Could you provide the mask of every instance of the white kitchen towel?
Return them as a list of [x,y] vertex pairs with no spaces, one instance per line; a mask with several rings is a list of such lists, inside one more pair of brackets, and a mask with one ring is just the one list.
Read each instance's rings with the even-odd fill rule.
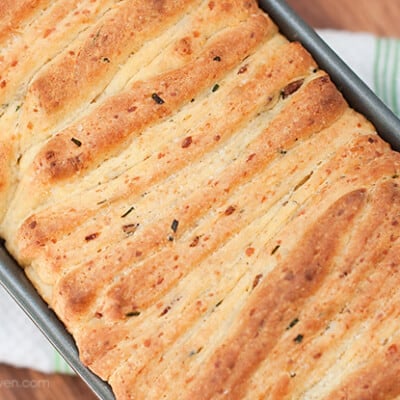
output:
[[54,349],[30,319],[25,314],[3,288],[0,285],[0,363],[5,363],[20,367],[29,367],[44,372],[59,372],[72,373],[71,369],[62,358]]
[[[328,43],[389,107],[399,115],[400,73],[400,40],[385,38],[378,38],[370,34],[341,32],[337,31],[324,30],[318,32]],[[5,291],[0,286],[0,362],[11,364],[16,366],[33,368],[45,372],[64,372],[68,373],[72,371],[29,319],[18,307]]]
[[400,39],[377,37],[373,35],[365,33],[351,33],[339,31],[327,30],[320,30],[319,34],[337,53],[384,102],[400,117],[400,110]]

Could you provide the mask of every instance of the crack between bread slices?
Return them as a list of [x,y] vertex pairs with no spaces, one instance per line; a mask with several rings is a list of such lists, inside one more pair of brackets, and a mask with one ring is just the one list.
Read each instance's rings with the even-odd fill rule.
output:
[[[21,25],[21,21],[18,25],[18,29],[12,29],[13,34],[11,36],[3,33],[3,39],[0,35],[0,47],[1,45],[0,56],[2,51],[7,49],[8,44],[6,43],[12,41],[15,37],[15,31],[18,34],[28,28],[37,20],[38,16],[37,14],[42,15],[46,12],[50,6],[51,0],[44,0],[37,11],[36,14],[34,13],[29,17],[25,19]],[[60,0],[57,1],[60,2]],[[1,35],[2,30],[0,34]]]
[[254,146],[253,145],[253,147],[254,147]]
[[[74,17],[76,0],[58,1],[46,8],[41,0],[5,0],[12,11],[16,4],[41,5],[44,14],[24,10],[12,16],[24,29],[14,45],[8,39],[6,52],[16,81],[24,59],[11,60],[29,31],[44,39],[28,44],[33,64],[19,85],[0,83],[12,98],[0,120],[5,135],[0,144],[0,231],[7,247],[34,286],[72,335],[83,364],[109,383],[116,398],[156,400],[252,400],[256,398],[336,399],[344,393],[354,397],[400,396],[400,336],[398,332],[400,267],[400,155],[376,135],[376,129],[362,116],[350,108],[340,92],[300,43],[289,43],[255,0],[79,0],[79,12],[93,12],[88,18]],[[45,56],[60,50],[51,61]]]
[[[23,102],[24,88],[29,86],[29,81],[15,90],[13,94],[14,98],[10,103],[5,113],[0,119],[3,129],[4,134],[1,146],[4,146],[4,142],[6,141],[8,145],[12,145],[12,148],[4,161],[7,165],[2,171],[3,175],[7,173],[9,182],[7,187],[3,188],[3,192],[0,201],[0,220],[3,216],[3,208],[8,206],[19,180],[18,176],[18,172],[21,156],[19,148],[20,146],[19,142],[15,144],[16,141],[21,139],[20,126],[21,106]],[[49,14],[57,11],[58,3],[54,7],[50,7],[48,11]],[[63,22],[69,18],[76,18],[71,12],[64,17]],[[57,55],[57,51],[48,59],[50,60],[45,60],[45,64],[48,64],[53,56]],[[34,79],[31,77],[24,76],[24,78],[29,80]],[[79,35],[79,32],[83,31],[78,29],[78,33],[74,36]],[[30,58],[30,63],[32,64],[32,58]],[[18,69],[18,64],[14,67]],[[35,76],[35,71],[33,71],[33,76]],[[72,32],[73,37],[75,32]],[[23,38],[20,39],[22,42]]]
[[[80,104],[68,118],[58,121],[54,126],[50,126],[47,130],[47,136],[43,138],[42,143],[47,141],[50,138],[70,125],[75,121],[79,119],[82,119],[95,109],[96,109],[101,102],[99,98],[113,80],[118,72],[109,73],[108,81],[104,82],[100,92],[94,94],[82,102],[85,104]],[[102,19],[109,17],[105,12],[97,22],[96,27],[90,27],[90,31],[92,34],[96,31],[101,33],[102,27],[105,23]],[[125,59],[119,61],[118,65],[116,66],[117,70],[125,66],[132,55],[132,52],[127,54]],[[125,85],[119,88],[108,96],[107,97],[111,97],[116,94],[116,92],[126,89],[130,85]],[[134,55],[146,44],[140,43],[138,43],[139,47],[133,51]],[[151,45],[156,38],[152,37],[147,41],[146,46]],[[114,61],[110,60],[106,56],[104,63],[114,63]],[[115,7],[108,10],[115,13],[118,11]],[[74,50],[75,41],[73,41],[69,47]],[[129,0],[121,3],[121,8],[129,2]],[[142,64],[141,69],[147,68],[147,64]],[[187,15],[187,13],[182,16],[183,20]],[[178,23],[182,21],[178,21]]]
[[[357,321],[355,325],[345,333],[345,337],[334,353],[335,360],[343,361],[338,365],[332,365],[328,370],[324,378],[304,390],[304,399],[317,399],[323,394],[328,395],[330,391],[339,388],[343,383],[342,376],[347,374],[349,371],[356,372],[364,363],[368,362],[368,357],[372,348],[370,341],[373,337],[374,329],[382,328],[382,322],[377,317],[381,311],[376,311],[368,320]],[[387,286],[382,286],[377,293],[377,297],[368,304],[372,310],[374,306],[379,310],[385,310],[385,306],[393,301],[398,295],[398,290],[396,290],[396,284],[389,285],[389,292]],[[392,332],[386,332],[389,339],[396,331],[396,327],[392,326]],[[366,336],[369,340],[367,343],[360,340]],[[391,315],[396,311],[392,308]],[[330,382],[331,388],[326,384]],[[351,356],[347,355],[351,350]],[[345,340],[346,336],[348,339],[347,343]],[[388,273],[387,278],[391,277]],[[356,365],[353,364],[358,361]],[[382,342],[380,347],[382,348]]]
[[[108,36],[118,35],[116,29],[119,22],[113,20],[118,17],[128,18],[124,14],[133,7],[131,1],[125,1],[112,9],[98,21],[78,43],[73,42],[69,49],[69,53],[74,52],[74,68],[71,72],[72,64],[66,54],[48,67],[47,73],[54,82],[57,90],[54,94],[47,90],[46,75],[39,75],[34,84],[35,93],[31,93],[30,100],[34,107],[37,101],[43,102],[41,109],[50,121],[46,121],[46,126],[39,120],[32,123],[38,125],[45,139],[57,132],[57,130],[63,129],[74,121],[88,114],[92,108],[86,108],[110,82],[118,69],[120,63],[126,63],[131,51],[136,51],[143,46],[143,42],[154,38],[159,32],[160,26],[150,30],[150,20],[148,24],[140,19],[135,19],[131,24],[136,27],[136,32],[129,32],[127,28],[120,36],[113,39],[118,40],[114,49],[107,41]],[[74,76],[69,77],[70,84],[65,87],[66,93],[72,95],[73,85],[79,83],[82,79],[81,74],[88,74],[85,94],[81,94],[82,88],[76,87],[77,96],[66,96],[59,87],[63,77],[59,75],[58,68],[65,68],[66,72]],[[88,57],[87,52],[93,47],[92,51],[105,51],[101,60]],[[170,4],[171,11],[165,24],[174,22],[173,18],[181,18]],[[60,113],[60,104],[72,114],[65,119]],[[186,8],[192,3],[197,3],[201,0],[182,0]],[[145,2],[139,2],[135,7],[147,7]],[[74,75],[78,64],[80,68],[79,75]],[[150,16],[155,20],[159,14],[155,14]],[[128,40],[129,34],[133,39]],[[108,31],[103,32],[106,26]]]
[[[85,27],[77,31],[72,37],[72,39],[59,50],[54,53],[47,59],[38,68],[34,70],[32,75],[23,87],[18,87],[12,96],[13,98],[21,91],[25,92],[35,78],[41,71],[44,68],[56,58],[60,54],[67,49],[71,42],[74,42],[83,32],[87,31],[90,27],[89,23],[87,22]],[[47,12],[40,16],[44,19],[50,16],[58,10],[58,8],[65,8],[65,4],[62,2],[58,2],[51,5],[47,10]],[[69,19],[79,18],[74,14],[75,9],[77,12],[82,6],[81,4],[78,8],[74,8],[65,13],[61,20],[61,24],[66,24],[70,23]],[[25,41],[23,36],[19,37],[18,41],[28,43],[34,39],[29,33],[25,33],[26,39]],[[22,98],[17,99],[15,105],[19,105],[21,109],[21,104],[25,100],[21,97]],[[100,18],[110,10],[110,7],[101,14],[94,17],[95,19]],[[35,20],[34,24],[40,26],[40,21]],[[9,102],[14,101],[10,98],[5,101]],[[9,72],[14,70],[12,68],[8,68]],[[74,0],[69,0],[73,2],[78,3],[78,1]],[[18,95],[23,97],[23,92]],[[12,47],[6,50],[11,51]],[[17,42],[13,46],[18,46]],[[54,16],[57,17],[57,14]],[[41,32],[38,32],[39,35]],[[15,66],[18,67],[18,64]]]
[[[257,228],[259,230],[252,230],[253,226],[257,224],[257,216],[254,216],[251,222],[248,223],[246,230],[252,231],[253,234],[257,235],[257,232],[264,230],[270,225],[274,223],[274,214],[282,205],[284,199],[278,198],[271,206],[270,210],[268,213],[269,219],[265,220],[265,225]],[[253,258],[248,258],[247,265],[251,260],[252,264],[257,262],[258,258],[258,254],[265,251],[266,252],[271,253],[271,249],[273,248],[273,241],[272,239],[276,236],[271,233],[271,237],[264,246],[262,250],[257,250],[257,252]],[[216,252],[210,255],[206,262],[203,262],[202,265],[211,263],[213,261],[209,260],[217,256],[217,253],[223,251],[228,244],[227,242],[220,247],[216,251]],[[225,303],[230,296],[230,291],[224,293],[217,296],[215,290],[213,290],[214,294],[214,304],[218,299],[223,298]],[[246,269],[244,269],[241,275],[236,277],[229,286],[232,289],[237,286],[237,284],[246,274]],[[258,248],[256,241],[256,237],[247,237],[248,248]],[[250,257],[243,254],[238,256],[236,261],[234,261],[231,267],[233,271],[237,269],[237,265],[240,261],[244,262],[242,257]],[[251,291],[250,288],[252,285],[253,277],[246,277],[246,281],[245,286],[247,287],[246,292]],[[211,313],[216,312],[212,306],[212,302],[210,302],[210,306],[207,312],[204,316],[205,319]],[[242,241],[238,236],[238,232],[235,235],[229,238],[229,242]],[[146,339],[146,332],[142,332],[142,336],[136,336],[135,338],[139,343],[141,339]],[[151,361],[145,362],[146,368],[149,368],[151,364],[148,362],[154,363],[158,362],[156,357]],[[286,219],[289,221],[297,209],[295,207]],[[185,338],[187,335],[191,336],[191,332],[196,328],[192,327],[184,336]],[[181,283],[185,285],[185,281],[195,278],[186,277]],[[170,312],[181,313],[183,314],[183,311],[179,310],[174,310]],[[179,343],[183,343],[182,341],[187,339],[176,339]],[[224,307],[224,304],[218,305],[218,309]],[[262,271],[265,277],[266,272],[265,267]],[[118,345],[123,346],[125,342],[122,342]],[[128,359],[121,363],[122,365],[130,359]],[[176,346],[181,347],[182,344],[176,344]],[[253,273],[254,274],[258,273],[255,270]],[[243,248],[247,247],[242,244]],[[148,317],[146,313],[144,317]],[[116,370],[113,374],[118,372]],[[212,286],[209,290],[212,290]],[[264,216],[263,220],[266,218]],[[254,269],[254,264],[252,268]],[[237,300],[237,297],[234,298]],[[243,287],[243,283],[241,286]],[[204,298],[204,294],[202,297]],[[188,306],[190,306],[190,302]]]
[[100,200],[99,199],[99,201],[100,201]]
[[[48,65],[53,65],[54,58],[51,60],[47,60],[45,64],[40,69],[31,79],[30,84],[29,82],[28,87],[32,86],[32,82],[35,82],[42,74],[43,70],[47,70],[46,69]],[[98,18],[97,24],[101,23],[103,19],[108,17],[110,9],[106,9],[101,15],[96,15],[97,20]],[[23,130],[26,122],[26,117],[20,112],[18,116],[19,122],[22,127],[18,128]],[[65,54],[68,48],[71,48],[69,44],[68,44],[67,48],[62,49],[57,55]],[[17,154],[25,153],[25,149],[16,149]],[[81,38],[86,30],[81,30],[77,36]],[[72,48],[74,43],[76,43],[76,39],[72,39]],[[21,102],[20,101],[17,107],[19,110]],[[116,11],[117,7],[114,7],[114,14]],[[26,99],[24,99],[24,103],[26,108]],[[55,59],[57,60],[58,58],[56,54]],[[35,138],[37,143],[38,137]],[[90,32],[93,28],[90,28],[89,31]],[[24,107],[22,107],[22,111],[24,111]],[[42,137],[44,132],[42,129]],[[18,160],[19,160],[21,156],[18,156]],[[29,121],[28,125],[32,123]],[[127,1],[126,4],[130,4]],[[21,114],[23,117],[22,119]],[[22,135],[25,136],[27,135]]]
[[[225,207],[227,207],[229,203],[230,204],[232,201],[231,199],[231,201],[226,203]],[[295,185],[297,184],[293,183],[293,187],[297,186]],[[191,233],[190,235],[189,233],[189,236],[194,234],[195,233]],[[297,202],[296,204],[298,204]],[[186,233],[185,235],[187,235]],[[271,249],[270,250],[271,252]]]
[[[351,305],[354,283],[367,280],[375,265],[380,265],[386,256],[381,254],[367,243],[373,242],[377,234],[375,229],[378,225],[380,232],[385,232],[385,228],[379,226],[380,222],[377,212],[380,207],[376,207],[376,198],[380,196],[375,193],[375,189],[372,184],[369,189],[369,197],[366,204],[367,210],[363,211],[354,224],[344,248],[336,262],[337,268],[335,275],[339,277],[341,270],[339,285],[346,286],[341,289],[337,287],[338,282],[330,281],[321,290],[327,294],[322,295],[317,293],[305,303],[304,310],[296,314],[298,322],[296,328],[288,330],[276,346],[274,357],[285,354],[291,359],[291,370],[295,374],[287,382],[293,381],[294,377],[301,376],[306,373],[300,366],[307,362],[302,358],[305,353],[311,359],[312,353],[320,355],[313,360],[314,363],[318,362],[325,350],[322,343],[318,348],[313,344],[315,339],[318,343],[318,337],[327,334],[329,329],[319,331],[324,324],[334,324],[337,317],[343,310],[339,312],[341,308],[355,308]],[[363,225],[367,230],[363,233],[367,241],[365,246],[368,250],[367,254],[354,253],[356,243],[351,241],[354,234],[363,230]],[[289,341],[299,333],[305,333],[306,342],[300,350],[296,347],[292,347],[292,351],[298,356],[290,355],[285,346]],[[282,378],[290,375],[283,358],[281,364],[275,366],[282,371]],[[338,303],[333,310],[331,304],[335,304],[334,291],[341,291],[342,295],[340,301],[343,305]],[[258,385],[257,376],[262,375],[263,368],[252,378],[253,386]],[[263,390],[271,392],[271,383],[264,382]],[[369,218],[375,212],[374,225],[371,227]],[[372,208],[370,197],[375,197],[375,207]],[[374,258],[374,262],[364,260],[364,257]],[[271,360],[264,359],[265,369]],[[312,348],[310,352],[305,351],[304,346]],[[392,209],[390,203],[385,203],[386,208]],[[380,239],[380,245],[384,246],[385,239]],[[380,180],[379,185],[386,184],[384,180]],[[350,335],[351,333],[344,331],[342,335]],[[324,302],[320,304],[319,299],[324,297]],[[302,321],[309,326],[302,326]],[[340,340],[337,335],[335,341]],[[374,234],[368,236],[368,232]],[[334,348],[330,351],[335,353]],[[317,318],[320,313],[321,317]]]
[[[91,168],[93,168],[92,162],[89,164],[91,164]],[[147,105],[146,106],[146,107],[151,105],[149,104]],[[125,134],[122,136],[125,138]],[[61,139],[61,138],[57,141],[59,142]],[[71,152],[73,150],[75,150],[71,148]],[[93,155],[92,155],[91,158],[95,156]],[[64,136],[63,139],[61,140],[64,140]],[[117,145],[112,146],[114,147]],[[79,151],[81,151],[80,148]],[[142,86],[144,85],[143,83]],[[121,100],[122,102],[122,97]],[[160,113],[162,110],[161,108],[161,110]],[[156,117],[151,117],[154,118]],[[105,145],[104,143],[104,145],[103,148]],[[119,121],[118,123],[120,123]],[[28,177],[27,179],[29,179]],[[215,65],[215,67],[216,67],[216,66]],[[208,77],[208,79],[209,79],[209,78]],[[125,101],[125,100],[124,99],[124,101]],[[146,104],[147,104],[147,103],[146,102]],[[103,106],[103,108],[104,108],[104,107]],[[135,116],[135,118],[136,118],[136,117]],[[157,116],[157,118],[158,118],[158,117]],[[140,121],[139,120],[139,122],[140,122]],[[66,134],[66,133],[65,132],[65,134]],[[122,141],[122,138],[121,139]],[[66,140],[66,139],[65,138],[65,140]],[[103,139],[102,138],[102,140],[103,140]],[[124,140],[125,140],[126,139],[124,139]],[[107,145],[108,147],[108,144]],[[118,145],[119,147],[119,144]],[[43,149],[43,151],[44,151],[44,150]],[[99,149],[99,151],[100,151],[100,150]],[[46,163],[47,163],[47,162],[46,161]],[[68,168],[69,168],[69,167],[68,166]]]
[[[200,353],[199,358],[200,359],[204,359],[204,358],[206,355],[206,351],[204,350]],[[214,335],[212,339],[213,341],[213,343],[217,343],[217,345],[213,348],[218,347],[218,339],[214,338],[216,337]],[[186,369],[186,373],[188,374],[189,378],[192,377],[192,371]],[[224,330],[219,330],[220,334],[223,334]],[[236,303],[235,299],[232,299],[231,302],[234,301],[232,302]],[[240,305],[236,305],[235,309],[237,307],[241,308],[240,307]],[[258,290],[260,286],[259,285],[256,289],[257,292]],[[223,307],[224,307],[225,302],[220,306]],[[207,396],[202,398],[208,398],[208,396],[207,394],[204,395]],[[189,384],[189,388],[191,386],[190,382]],[[227,301],[226,297],[225,300],[226,301]],[[233,318],[232,316],[230,319]],[[237,290],[239,290],[238,287]],[[232,331],[231,328],[230,331]],[[253,293],[255,293],[254,291]],[[111,380],[112,382],[112,379]]]
[[[186,118],[185,113],[199,115],[199,110],[204,106],[203,99],[211,99],[208,101],[213,101],[212,99],[224,92],[225,88],[224,84],[221,89],[216,93],[212,97],[208,87],[195,97],[199,100],[193,103],[189,103],[183,107],[182,111],[180,111],[178,115],[182,114],[182,118]],[[138,161],[128,168],[126,168],[118,173],[118,175],[112,177],[107,180],[103,178],[102,185],[111,183],[111,181],[124,173],[134,169],[137,164],[144,161]],[[63,193],[63,200],[64,198],[64,194],[68,198],[73,195],[76,191],[73,184],[66,183],[66,194]],[[137,142],[133,142],[132,145],[125,150],[124,149],[118,157],[124,157],[124,154],[137,154],[134,150]],[[95,179],[92,184],[84,190],[87,191],[96,188],[97,191],[98,187],[98,183]],[[112,165],[110,161],[105,161],[101,167],[105,170],[109,170],[110,168],[108,164]],[[41,209],[46,209],[50,203],[46,202],[38,208],[38,212]],[[191,135],[196,132],[194,128],[188,128],[187,135]],[[146,136],[150,136],[151,132],[156,128],[148,127],[144,133],[147,131],[149,132]],[[160,154],[162,153],[162,149],[155,148],[150,151]],[[115,195],[113,199],[109,194],[107,200],[108,203],[112,202],[116,200]],[[93,203],[98,203],[103,202],[104,198],[93,200]],[[162,144],[170,139],[166,138],[167,139],[161,139],[161,144]],[[178,118],[174,117],[175,121],[177,119],[178,123],[180,123],[179,116]],[[169,129],[173,129],[172,123]],[[156,129],[155,134],[159,133]],[[235,70],[232,74],[236,74]],[[190,120],[186,123],[189,124]],[[198,119],[201,117],[195,117]],[[197,120],[197,126],[199,123]],[[119,195],[120,198],[123,195]],[[116,182],[113,184],[116,185]],[[89,176],[90,179],[90,173]]]
[[[104,97],[114,94],[115,92],[133,84],[136,80],[144,80],[153,73],[152,64],[158,64],[153,68],[159,73],[161,64],[165,70],[169,69],[176,68],[175,64],[171,67],[164,68],[164,64],[172,63],[172,57],[167,52],[173,49],[175,54],[178,46],[183,42],[183,45],[181,58],[189,59],[192,51],[191,47],[192,37],[203,40],[203,46],[212,38],[222,33],[224,30],[233,28],[250,17],[248,14],[247,18],[237,17],[234,20],[235,24],[231,21],[225,21],[222,27],[217,26],[217,30],[209,31],[209,26],[211,26],[212,20],[205,26],[198,22],[198,20],[208,16],[202,14],[208,8],[209,0],[204,0],[194,12],[188,13],[174,26],[173,26],[161,37],[156,38],[157,43],[163,36],[167,36],[167,42],[162,44],[162,51],[150,60],[142,67],[131,77],[125,80],[124,84],[118,84],[114,82],[120,80],[119,76],[124,69],[128,69],[132,70],[130,56],[124,66],[120,66],[120,70],[116,73],[114,78],[99,96],[99,100],[102,101]],[[146,55],[138,55],[139,51],[135,53],[141,61]],[[188,25],[187,29],[180,33],[181,26]],[[195,23],[200,25],[196,27]],[[184,45],[188,46],[187,50]]]

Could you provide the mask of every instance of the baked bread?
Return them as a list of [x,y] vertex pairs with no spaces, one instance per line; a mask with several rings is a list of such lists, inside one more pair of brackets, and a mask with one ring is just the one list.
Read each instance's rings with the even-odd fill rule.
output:
[[254,0],[205,1],[201,0],[64,0],[5,0],[0,11],[0,164],[0,195],[1,233],[9,250],[24,269],[30,280],[75,338],[83,363],[111,385],[118,399],[201,399],[400,399],[399,262],[400,156],[376,135],[373,125],[350,108],[328,77],[299,43],[289,43]]

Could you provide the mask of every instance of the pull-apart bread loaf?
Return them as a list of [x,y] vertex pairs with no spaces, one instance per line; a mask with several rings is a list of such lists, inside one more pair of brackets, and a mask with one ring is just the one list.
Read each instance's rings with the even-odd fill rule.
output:
[[400,399],[400,245],[400,156],[377,135],[373,126],[349,106],[327,76],[299,43],[289,43],[254,0],[4,0],[0,9],[0,194],[1,234],[10,252],[25,270],[30,280],[75,338],[83,363],[111,385],[118,399],[156,400],[281,399]]

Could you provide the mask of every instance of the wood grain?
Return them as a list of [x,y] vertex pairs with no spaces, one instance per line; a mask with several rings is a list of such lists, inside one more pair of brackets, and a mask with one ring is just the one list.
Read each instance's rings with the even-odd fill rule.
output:
[[0,400],[53,400],[57,399],[70,400],[94,400],[98,397],[91,393],[84,382],[76,376],[72,376],[56,374],[43,374],[29,369],[21,368],[16,368],[0,364]]
[[340,29],[352,31],[364,31],[373,33],[384,36],[386,35],[400,37],[400,24],[398,23],[400,15],[400,0],[359,0],[355,1],[341,0],[287,0],[290,6],[312,26],[318,28],[325,28]]
[[[359,0],[355,1],[341,0],[287,0],[290,5],[311,25],[318,28],[344,29],[354,31],[366,31],[378,34],[400,37],[400,0]],[[96,398],[78,377],[53,374],[47,375],[26,369],[15,368],[0,364],[0,400],[51,400],[55,399],[72,400],[92,400]]]

